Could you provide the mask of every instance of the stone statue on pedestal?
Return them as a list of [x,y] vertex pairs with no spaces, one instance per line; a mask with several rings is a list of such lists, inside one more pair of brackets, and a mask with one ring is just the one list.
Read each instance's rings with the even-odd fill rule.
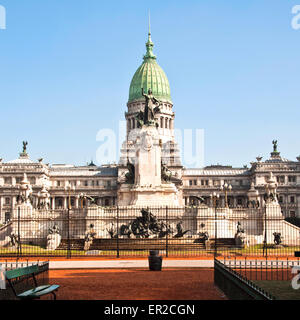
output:
[[18,246],[20,242],[20,237],[17,235],[13,233],[9,236],[10,238],[10,244],[13,249],[17,249]]
[[133,184],[135,180],[135,166],[131,163],[128,161],[127,164],[128,171],[125,175],[126,183],[131,184]]
[[61,236],[59,233],[59,228],[56,224],[51,228],[49,228],[49,233],[47,237],[47,245],[46,250],[50,250],[52,251],[56,250],[59,246],[61,242]]
[[243,248],[244,246],[244,237],[245,239],[244,232],[245,232],[243,228],[242,229],[241,224],[238,220],[237,226],[237,230],[235,236],[235,242],[236,246],[241,247],[239,248]]
[[281,233],[275,232],[273,233],[275,246],[280,246],[282,242],[281,235]]
[[90,245],[91,246],[96,235],[96,233],[93,228],[94,228],[94,226],[92,223],[90,226],[90,231],[86,233],[85,237],[84,250],[84,251],[88,251],[90,249]]
[[166,182],[170,182],[172,175],[172,173],[168,168],[162,161],[161,164],[161,176],[162,180]]

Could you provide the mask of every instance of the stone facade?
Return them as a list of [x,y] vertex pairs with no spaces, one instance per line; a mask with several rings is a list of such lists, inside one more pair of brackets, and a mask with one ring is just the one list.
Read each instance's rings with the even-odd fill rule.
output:
[[[5,162],[1,160],[0,167],[0,224],[11,218],[13,210],[17,204],[17,198],[20,193],[24,172],[32,186],[33,206],[38,206],[41,196],[41,191],[46,187],[50,197],[50,209],[67,209],[70,197],[72,209],[84,207],[91,201],[88,197],[94,198],[97,205],[106,207],[118,205],[118,180],[119,172],[124,171],[124,167],[116,165],[110,165],[98,167],[92,164],[84,166],[64,165],[52,165],[46,164],[41,161],[33,161],[27,156],[22,155],[17,160]],[[210,195],[214,192],[220,193],[222,203],[225,207],[225,195],[220,191],[220,187],[226,182],[232,185],[232,190],[228,194],[228,201],[229,207],[242,208],[249,206],[248,201],[256,197],[262,204],[266,184],[270,174],[272,172],[278,184],[277,191],[282,212],[285,217],[292,216],[300,216],[300,161],[290,161],[279,156],[272,156],[264,162],[260,159],[251,163],[251,168],[235,168],[220,166],[212,166],[199,169],[180,169],[180,176],[183,183],[182,192],[185,205],[197,204],[198,199],[194,197],[203,197],[208,205],[211,205]]]

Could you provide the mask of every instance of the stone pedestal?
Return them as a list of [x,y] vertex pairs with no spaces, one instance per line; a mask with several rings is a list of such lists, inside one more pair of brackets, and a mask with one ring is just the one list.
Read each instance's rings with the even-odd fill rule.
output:
[[49,234],[47,237],[47,246],[46,250],[52,251],[56,250],[59,246],[61,242],[61,235],[57,233],[53,234]]
[[163,183],[161,177],[161,143],[156,126],[143,126],[137,135],[135,143],[135,159],[134,163],[135,169],[135,175],[134,184],[121,183],[118,192],[118,205],[123,206],[133,205],[134,206],[178,206],[182,204],[182,194],[173,183]]
[[283,237],[283,227],[284,217],[281,212],[281,208],[279,204],[275,202],[271,202],[273,203],[266,203],[264,218],[263,224],[264,226],[263,234],[265,234],[265,230],[267,233],[267,243],[271,244],[274,243],[274,237],[273,233],[275,232],[280,233]]

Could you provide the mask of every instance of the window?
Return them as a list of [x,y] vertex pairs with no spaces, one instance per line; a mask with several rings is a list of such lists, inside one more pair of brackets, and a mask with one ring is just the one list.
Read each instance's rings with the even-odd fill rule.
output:
[[295,211],[290,211],[290,217],[291,217],[295,218],[296,216]]
[[20,184],[22,180],[22,177],[16,177],[16,184]]
[[88,186],[88,181],[84,181],[84,186]]
[[193,180],[189,180],[189,185],[192,186],[193,184]]
[[296,197],[292,196],[290,198],[290,203],[295,203],[295,198]]
[[291,183],[295,183],[296,181],[296,176],[289,176],[288,178],[288,182]]
[[279,196],[279,203],[283,203],[283,197],[281,196]]
[[36,183],[36,178],[35,177],[31,177],[30,176],[29,181],[31,185],[35,185]]
[[60,187],[61,185],[61,181],[57,181],[57,187]]
[[8,177],[4,178],[4,184],[7,185],[11,185],[12,183],[12,178],[11,177]]
[[6,212],[5,215],[5,222],[8,223],[10,221],[11,217],[11,213],[10,212]]
[[5,205],[10,205],[10,198],[8,197],[6,198],[5,199]]
[[285,177],[283,176],[277,176],[277,182],[280,183],[285,183]]

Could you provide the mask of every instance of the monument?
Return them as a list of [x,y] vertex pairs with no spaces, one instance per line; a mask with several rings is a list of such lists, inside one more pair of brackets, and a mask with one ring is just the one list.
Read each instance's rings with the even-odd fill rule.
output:
[[160,205],[177,206],[182,205],[182,199],[179,199],[179,192],[175,184],[171,182],[171,171],[162,162],[162,143],[159,137],[158,128],[155,118],[155,114],[160,111],[159,107],[161,103],[153,96],[151,88],[148,90],[148,94],[144,94],[144,90],[142,87],[142,94],[145,99],[145,105],[144,110],[138,113],[137,118],[139,125],[134,143],[135,151],[134,163],[127,162],[128,171],[125,175],[125,180],[120,181],[118,193],[119,205],[124,206],[130,205],[137,206],[157,205],[158,201]]

